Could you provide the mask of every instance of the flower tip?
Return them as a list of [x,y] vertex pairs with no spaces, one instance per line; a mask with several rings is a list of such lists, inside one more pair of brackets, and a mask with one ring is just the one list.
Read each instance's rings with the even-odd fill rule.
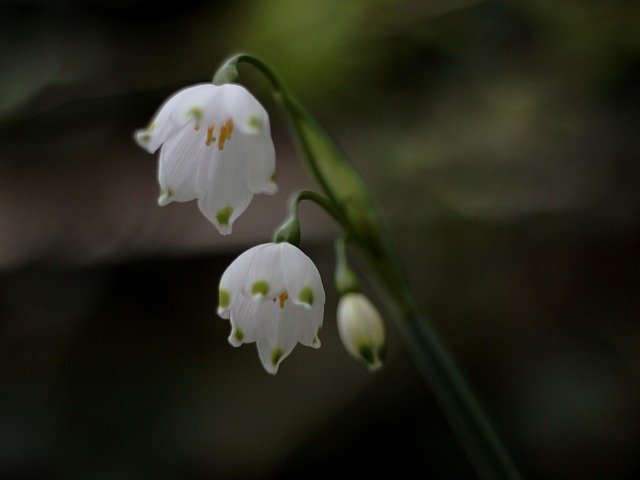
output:
[[366,366],[367,368],[370,372],[374,372],[378,370],[383,367],[384,363],[383,362],[380,358],[376,358],[373,362],[366,362]]
[[134,139],[137,144],[144,149],[149,153],[154,153],[155,150],[151,148],[152,134],[148,127],[143,129],[139,129],[134,132]]
[[216,227],[221,235],[226,236],[231,234],[232,232],[232,226],[230,225],[221,225],[216,223]]
[[269,182],[265,187],[263,191],[264,194],[271,195],[276,194],[278,191],[278,185],[274,182]]
[[170,187],[168,188],[162,188],[159,195],[158,200],[158,205],[161,206],[165,206],[173,201],[174,191]]
[[269,360],[270,361],[262,361],[263,368],[264,368],[266,372],[272,375],[276,375],[278,371],[281,360],[276,362],[275,363]]
[[236,327],[233,327],[230,335],[228,338],[229,343],[234,347],[238,347],[242,345],[244,339],[244,335],[243,331]]

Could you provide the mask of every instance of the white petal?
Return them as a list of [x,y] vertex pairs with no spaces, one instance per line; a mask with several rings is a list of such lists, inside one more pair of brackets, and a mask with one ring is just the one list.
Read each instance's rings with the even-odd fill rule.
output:
[[275,149],[269,132],[268,131],[258,135],[240,135],[239,140],[240,147],[247,162],[247,167],[249,171],[249,188],[255,193],[260,193],[273,194],[277,192],[277,186],[275,182]]
[[[279,321],[271,323],[277,329],[268,337],[258,338],[256,342],[260,359],[264,367],[270,374],[276,374],[280,363],[291,353],[297,342],[290,333],[291,327],[289,321],[282,322],[282,317]],[[287,327],[282,326],[286,323]]]
[[210,109],[210,105],[215,105],[217,97],[221,88],[211,83],[204,83],[192,86],[187,94],[182,96],[176,104],[171,113],[171,120],[176,124],[182,126],[189,123],[198,128],[198,130],[206,132],[207,127],[212,123],[210,119],[211,115]]
[[325,302],[325,294],[320,274],[312,260],[303,251],[288,243],[284,242],[279,244],[281,249],[281,255],[287,267],[283,269],[285,280],[285,286],[290,295],[290,297],[295,303],[309,307],[318,306],[323,306]]
[[221,278],[219,286],[220,291],[225,290],[229,297],[228,306],[218,308],[218,314],[224,318],[229,318],[229,308],[236,304],[237,298],[242,292],[244,286],[244,282],[248,269],[252,262],[256,252],[266,245],[262,244],[253,247],[239,255],[226,269]]
[[256,343],[259,357],[263,366],[268,373],[275,375],[277,372],[280,362],[272,363],[272,354],[273,350],[270,342],[265,339],[258,339]]
[[201,163],[205,161],[208,154],[203,136],[189,125],[185,125],[178,133],[166,141],[161,148],[159,161],[158,178],[161,189],[161,196],[159,202],[162,206],[174,201],[182,202],[192,200],[198,197],[197,181]]
[[217,227],[221,234],[225,235],[231,233],[233,223],[250,203],[254,193],[247,188],[247,176],[245,164],[245,159],[238,155],[237,147],[228,144],[222,152],[215,147],[210,145],[211,157],[204,160],[199,166],[196,186],[199,195],[198,204],[203,214]]
[[236,297],[234,305],[231,308],[230,317],[230,321],[232,325],[232,331],[229,337],[229,341],[232,345],[237,347],[243,343],[250,343],[265,336],[265,325],[269,324],[273,316],[273,305],[268,302],[261,301],[252,297],[241,294]]
[[242,149],[237,135],[233,134],[231,138],[225,142],[224,148],[220,149],[216,143],[206,144],[206,138],[203,137],[203,147],[206,153],[206,160],[199,165],[197,189],[200,195],[212,194],[213,184],[218,181],[238,187],[248,188],[248,180],[249,176],[247,159]]
[[262,106],[243,86],[231,84],[221,86],[222,92],[220,96],[220,102],[227,113],[234,121],[234,127],[240,134],[238,139],[241,149],[241,155],[247,159],[249,174],[249,188],[255,193],[264,193],[273,194],[277,192],[277,186],[274,181],[275,169],[275,152],[271,136],[269,118],[267,113]]
[[299,340],[302,344],[316,348],[320,346],[320,342],[317,336],[323,322],[325,295],[321,277],[313,261],[298,248],[290,244],[284,242],[280,244],[282,260],[286,259],[286,268],[282,267],[285,279],[285,287],[289,293],[289,298],[301,311],[305,312],[303,319],[298,325],[298,333]]
[[236,191],[231,198],[226,197],[223,192],[217,191],[210,195],[198,198],[198,206],[205,217],[216,226],[221,235],[228,235],[232,233],[232,228],[235,221],[246,209],[250,203],[254,194],[248,190],[243,191]]
[[247,295],[253,295],[259,298],[276,299],[284,290],[284,277],[282,272],[282,268],[279,244],[271,243],[266,245],[254,257],[252,264],[250,266],[245,279],[244,290]]
[[280,348],[288,355],[293,349],[299,340],[300,336],[301,325],[305,324],[304,312],[294,304],[287,302],[282,309],[279,306],[277,301],[274,305],[276,312],[276,318],[274,336],[274,342],[275,346]]
[[220,281],[220,286],[233,291],[237,290],[241,290],[244,283],[244,276],[246,276],[248,268],[251,264],[256,253],[270,244],[270,243],[257,245],[247,250],[238,256],[227,268],[223,274]]
[[310,310],[297,304],[296,307],[299,311],[299,316],[300,320],[297,325],[297,331],[298,341],[303,345],[314,348],[319,348],[321,345],[318,335],[323,322],[324,307],[322,306],[316,307]]
[[240,85],[234,84],[226,84],[220,86],[219,105],[226,116],[233,119],[234,123],[234,127],[244,134],[252,135],[261,133],[268,124],[268,114],[258,101],[247,89]]
[[[166,100],[155,115],[148,128],[136,131],[135,138],[138,144],[150,153],[154,153],[160,146],[164,142],[178,131],[188,122],[189,118],[181,108],[191,99],[199,96],[201,92],[215,86],[211,84],[200,84],[184,88],[174,94]],[[181,111],[181,115],[176,114],[176,111]]]

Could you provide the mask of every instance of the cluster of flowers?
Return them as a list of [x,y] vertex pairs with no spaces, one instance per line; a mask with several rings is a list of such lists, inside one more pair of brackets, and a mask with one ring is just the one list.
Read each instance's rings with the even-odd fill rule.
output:
[[[174,94],[161,107],[148,127],[135,133],[136,142],[152,154],[160,148],[158,178],[160,186],[159,205],[196,200],[202,213],[224,235],[230,234],[234,222],[244,211],[256,193],[274,194],[277,190],[275,182],[275,152],[270,132],[269,116],[262,106],[243,86],[235,84],[214,85],[209,83],[188,87]],[[268,373],[275,374],[280,364],[291,352],[297,343],[316,348],[320,346],[318,334],[323,322],[325,294],[320,275],[312,260],[296,246],[286,242],[257,245],[243,253],[227,268],[220,281],[218,314],[231,323],[230,344],[236,347],[244,343],[256,343],[260,360]],[[356,291],[343,294],[337,309],[338,331],[347,351],[373,369],[381,367],[385,340],[384,328],[378,311],[364,295]]]

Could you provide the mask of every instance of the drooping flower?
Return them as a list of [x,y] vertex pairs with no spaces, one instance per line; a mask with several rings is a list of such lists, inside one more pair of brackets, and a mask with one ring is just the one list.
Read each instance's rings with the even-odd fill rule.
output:
[[256,342],[260,360],[268,373],[275,374],[280,364],[291,352],[298,342],[306,346],[318,348],[320,344],[318,333],[323,321],[325,294],[319,272],[310,258],[292,244],[284,242],[260,244],[242,253],[225,271],[220,281],[218,314],[223,318],[230,320],[232,330],[228,340],[235,348],[244,343]]
[[273,194],[278,190],[275,181],[275,153],[270,131],[269,117],[264,108],[244,87],[234,84],[200,84],[179,90],[163,104],[148,127],[135,133],[136,142],[152,154],[161,147],[158,174],[160,188],[159,205],[163,206],[173,201],[184,202],[197,199],[200,210],[223,234],[231,233],[233,223],[249,204],[254,194],[260,193]]
[[385,332],[381,317],[374,305],[362,293],[347,293],[341,297],[338,305],[337,316],[339,335],[346,350],[355,358],[365,362],[371,371],[382,367],[385,355]]

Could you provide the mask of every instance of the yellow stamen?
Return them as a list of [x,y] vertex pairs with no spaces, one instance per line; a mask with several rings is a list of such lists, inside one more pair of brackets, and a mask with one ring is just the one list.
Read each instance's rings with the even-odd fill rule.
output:
[[[207,130],[206,145],[209,146],[211,145],[212,141],[214,141],[214,136],[215,125],[210,127]],[[198,126],[197,126],[196,130],[200,127]]]
[[220,133],[218,140],[218,146],[219,150],[223,150],[226,141],[230,139],[233,131],[234,125],[232,120],[229,118],[221,128]]
[[286,290],[279,295],[279,305],[280,309],[284,309],[285,303],[287,301],[288,297],[288,293]]
[[224,149],[224,145],[227,137],[227,129],[226,125],[223,125],[220,130],[220,134],[218,140],[218,147],[219,151]]

